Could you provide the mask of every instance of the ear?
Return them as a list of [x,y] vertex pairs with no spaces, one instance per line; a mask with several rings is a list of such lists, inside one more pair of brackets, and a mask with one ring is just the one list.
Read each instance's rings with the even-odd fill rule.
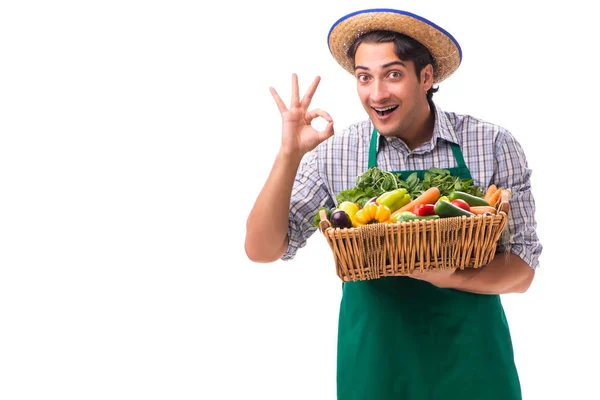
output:
[[426,93],[433,85],[433,68],[432,64],[427,64],[421,71],[420,77],[421,79],[421,84],[422,84],[425,91]]

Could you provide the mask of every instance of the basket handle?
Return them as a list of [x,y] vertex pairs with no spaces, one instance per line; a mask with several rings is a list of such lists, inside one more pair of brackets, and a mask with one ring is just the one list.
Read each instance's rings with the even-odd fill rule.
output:
[[509,211],[510,211],[510,205],[509,201],[511,196],[511,192],[510,191],[505,189],[501,189],[502,191],[500,195],[500,196],[497,208],[498,212],[503,212],[508,215]]
[[331,227],[331,223],[330,222],[327,218],[327,214],[325,210],[321,209],[319,213],[320,217],[319,228],[323,234],[324,232],[325,234],[325,230]]

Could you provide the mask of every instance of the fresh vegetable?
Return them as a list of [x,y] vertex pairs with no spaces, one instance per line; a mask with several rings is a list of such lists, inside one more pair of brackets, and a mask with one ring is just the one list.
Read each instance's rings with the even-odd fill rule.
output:
[[440,197],[437,201],[443,200],[450,201],[448,197],[449,196],[440,196]]
[[409,211],[402,211],[400,212],[392,214],[394,215],[390,218],[395,222],[403,222],[413,220],[417,218],[417,217],[413,212]]
[[345,211],[338,209],[333,212],[330,217],[331,226],[334,228],[351,228],[353,225],[350,216]]
[[380,196],[375,196],[373,197],[366,202],[365,204],[374,203],[378,200],[376,199]]
[[420,185],[425,190],[431,187],[436,187],[440,190],[441,196],[448,195],[453,191],[460,191],[478,196],[483,196],[482,188],[473,184],[473,180],[468,178],[462,178],[451,175],[448,170],[437,168],[431,168],[424,173],[424,178]]
[[473,185],[472,179],[464,179],[451,175],[449,171],[437,168],[430,168],[424,174],[423,180],[419,179],[417,173],[412,173],[404,181],[399,174],[380,170],[376,167],[371,167],[357,178],[355,187],[339,192],[335,199],[338,204],[344,201],[348,201],[356,203],[362,207],[373,197],[377,197],[386,192],[395,190],[401,188],[405,188],[412,199],[416,198],[432,187],[437,187],[440,191],[440,195],[447,195],[452,191],[462,191],[477,196],[484,196],[480,187]]
[[468,216],[472,216],[476,215],[469,211],[467,211],[445,200],[440,201],[436,202],[435,207],[435,213],[441,217],[449,217]]
[[496,213],[496,209],[494,207],[490,206],[472,206],[474,207],[470,207],[470,211],[474,214],[478,215],[481,214],[485,214],[487,213],[494,214]]
[[425,220],[437,219],[441,218],[437,215],[426,215],[420,216],[413,213],[409,211],[403,211],[398,213],[391,219],[395,222],[406,222],[416,220]]
[[491,204],[490,201],[491,198],[498,189],[498,188],[495,184],[491,184],[487,189],[485,193],[483,198],[489,203]]
[[407,204],[396,211],[396,212],[401,211],[409,211],[413,209],[416,205],[425,204],[433,204],[437,201],[440,196],[440,190],[436,187],[431,187],[424,192],[419,196]]
[[384,192],[384,191],[380,189],[376,189],[372,187],[365,187],[363,188],[356,187],[340,192],[336,198],[338,203],[345,201],[349,201],[357,204],[361,207],[365,205],[370,198],[378,196]]
[[503,189],[500,189],[500,188],[494,192],[489,199],[489,205],[492,206],[496,206],[500,199]]
[[470,211],[470,205],[464,200],[460,199],[456,199],[449,202],[467,211]]
[[463,200],[471,206],[489,206],[490,204],[485,200],[481,197],[472,195],[461,191],[452,191],[448,196],[451,201],[454,200],[459,199]]
[[344,211],[350,216],[348,217],[352,218],[360,208],[358,204],[347,201],[340,203],[337,208],[340,210]]
[[426,216],[435,215],[434,204],[422,204],[415,206],[412,212],[416,215],[419,216]]
[[354,217],[352,220],[353,226],[357,227],[368,224],[375,223],[382,223],[386,222],[390,219],[391,213],[390,209],[386,205],[374,203],[368,203],[354,215]]
[[409,203],[411,199],[406,188],[401,188],[390,191],[388,191],[376,198],[376,202],[380,204],[386,205],[390,210],[392,212]]
[[349,201],[357,204],[362,208],[371,198],[380,196],[383,192],[399,189],[399,175],[381,170],[376,167],[371,167],[364,173],[357,177],[355,187],[343,191],[337,194],[336,199],[338,204],[344,201]]

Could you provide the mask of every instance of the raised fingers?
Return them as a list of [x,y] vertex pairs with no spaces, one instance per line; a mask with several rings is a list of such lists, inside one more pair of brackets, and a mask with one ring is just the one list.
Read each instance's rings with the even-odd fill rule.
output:
[[299,92],[298,77],[296,73],[292,74],[292,96],[291,103],[290,107],[294,107],[299,105],[300,103],[299,96]]
[[282,113],[288,110],[285,104],[280,97],[274,88],[270,87],[269,89],[271,94],[275,101],[277,105],[280,112],[281,113]]
[[[317,88],[320,81],[320,77],[318,76],[314,79],[312,83],[300,102],[298,79],[298,75],[294,73],[292,76],[292,96],[291,101],[290,108],[299,107],[303,109],[307,109],[311,102],[314,94]],[[285,104],[274,88],[270,87],[269,89],[277,105],[280,112],[282,113],[288,110]]]
[[311,101],[320,81],[320,77],[318,75],[313,81],[302,99],[301,104],[302,107],[306,109],[310,105]]

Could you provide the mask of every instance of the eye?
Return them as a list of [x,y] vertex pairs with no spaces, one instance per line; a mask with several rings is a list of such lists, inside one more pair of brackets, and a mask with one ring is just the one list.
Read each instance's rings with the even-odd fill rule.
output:
[[396,71],[393,71],[389,73],[389,77],[393,79],[397,79],[401,78],[402,74],[400,72]]
[[357,80],[362,83],[364,83],[368,81],[370,76],[362,74],[357,76]]

